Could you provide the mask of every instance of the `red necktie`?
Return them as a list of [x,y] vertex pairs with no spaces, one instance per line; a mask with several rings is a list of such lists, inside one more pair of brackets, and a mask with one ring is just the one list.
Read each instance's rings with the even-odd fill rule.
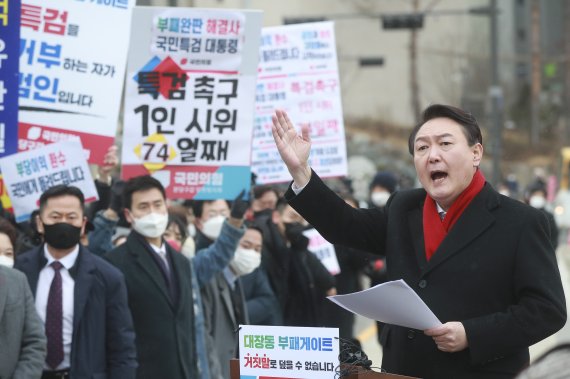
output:
[[54,277],[50,287],[48,298],[45,324],[45,328],[47,340],[47,352],[46,361],[49,366],[55,370],[63,360],[64,355],[63,346],[63,315],[62,292],[62,279],[60,271],[63,266],[60,262],[55,261],[50,264],[54,271]]

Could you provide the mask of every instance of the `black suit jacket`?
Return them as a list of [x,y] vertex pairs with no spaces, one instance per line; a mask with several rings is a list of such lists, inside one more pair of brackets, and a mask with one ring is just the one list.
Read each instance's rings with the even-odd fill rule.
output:
[[513,378],[529,361],[528,347],[554,333],[564,325],[566,318],[565,300],[554,251],[549,241],[548,223],[543,213],[516,201],[500,195],[487,184],[466,209],[428,262],[425,255],[422,221],[422,213],[426,192],[422,189],[398,192],[393,195],[384,209],[353,209],[326,187],[313,171],[310,182],[296,197],[290,188],[286,195],[291,205],[331,243],[386,255],[389,280],[404,279],[417,293],[442,322],[459,321],[464,324],[469,346],[466,350],[456,353],[440,352],[431,338],[418,331],[390,325],[383,330],[383,368],[389,372],[425,378]]
[[[85,247],[80,247],[78,257],[75,264],[70,270],[70,275],[75,279],[73,328],[71,358],[71,377],[75,379],[112,379],[134,378],[137,365],[135,350],[135,338],[131,315],[128,308],[126,288],[123,275],[114,267],[102,259],[92,254]],[[32,291],[35,297],[40,270],[47,264],[44,254],[44,245],[40,246],[17,256],[15,266],[26,275]]]
[[195,378],[197,368],[194,347],[194,335],[193,304],[190,263],[184,256],[175,252],[166,244],[167,253],[177,289],[177,301],[173,301],[165,280],[159,267],[153,259],[151,248],[141,235],[135,232],[131,232],[125,243],[108,253],[105,258],[122,271],[125,277],[127,285],[129,305],[134,322],[139,367],[137,371],[137,378],[154,379],[160,378],[179,379]]

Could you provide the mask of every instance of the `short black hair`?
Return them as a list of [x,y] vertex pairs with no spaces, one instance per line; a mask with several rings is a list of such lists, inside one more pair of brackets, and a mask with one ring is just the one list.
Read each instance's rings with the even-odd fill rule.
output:
[[204,204],[209,204],[214,202],[218,200],[223,200],[227,203],[229,208],[231,208],[231,205],[229,201],[224,199],[216,199],[214,200],[197,200],[193,202],[192,207],[193,213],[196,218],[201,218],[202,216]]
[[174,224],[178,226],[182,241],[185,241],[188,236],[187,224],[186,223],[181,217],[174,213],[169,211],[168,214],[168,219],[167,228]]
[[245,221],[244,224],[246,229],[252,229],[257,231],[262,235],[262,239],[264,234],[262,227],[260,225],[253,221]]
[[142,191],[146,191],[150,190],[154,188],[158,189],[161,193],[164,199],[166,200],[166,193],[164,188],[162,184],[156,179],[148,175],[144,175],[131,178],[126,183],[123,192],[123,206],[131,211],[132,201],[132,196],[134,192]]
[[273,192],[276,196],[278,199],[280,196],[277,190],[274,186],[270,185],[258,185],[253,188],[253,195],[254,199],[258,199],[262,197],[265,193],[269,192]]
[[72,196],[78,198],[83,214],[85,201],[84,196],[82,192],[78,187],[66,185],[56,185],[45,190],[40,197],[39,202],[39,212],[41,213],[45,208],[49,199],[64,196]]
[[433,104],[426,108],[423,113],[421,120],[413,129],[409,137],[408,143],[409,151],[412,156],[414,155],[414,150],[415,138],[418,132],[427,121],[437,118],[448,118],[456,122],[461,125],[469,146],[472,146],[478,143],[482,144],[482,136],[480,128],[474,116],[470,113],[454,106],[439,104]]

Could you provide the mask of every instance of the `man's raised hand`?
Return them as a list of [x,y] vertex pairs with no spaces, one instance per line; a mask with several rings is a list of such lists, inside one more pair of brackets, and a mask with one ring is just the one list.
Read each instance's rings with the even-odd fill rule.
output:
[[272,118],[273,123],[272,132],[276,145],[281,157],[293,178],[296,186],[301,187],[305,186],[310,179],[311,171],[308,161],[311,145],[311,141],[308,126],[303,125],[301,129],[301,136],[297,133],[286,112],[281,110],[276,110]]

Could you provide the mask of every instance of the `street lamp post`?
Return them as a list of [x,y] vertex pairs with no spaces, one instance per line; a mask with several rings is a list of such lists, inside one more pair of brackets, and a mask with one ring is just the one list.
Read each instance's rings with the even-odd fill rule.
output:
[[491,128],[492,164],[492,183],[497,186],[502,179],[501,168],[503,137],[503,123],[502,119],[504,102],[503,99],[503,93],[500,81],[498,59],[498,15],[497,0],[489,0],[489,7],[473,8],[469,10],[469,14],[489,16],[490,26],[490,58],[491,80],[488,93],[491,101]]

